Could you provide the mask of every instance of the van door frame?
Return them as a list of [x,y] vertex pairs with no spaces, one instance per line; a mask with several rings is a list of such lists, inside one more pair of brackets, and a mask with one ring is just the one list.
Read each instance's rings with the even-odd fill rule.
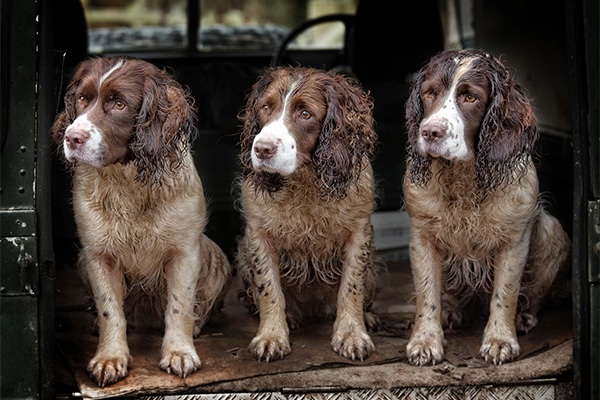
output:
[[599,289],[600,277],[600,163],[599,151],[600,143],[600,73],[599,10],[597,0],[566,0],[567,33],[570,61],[571,104],[573,127],[574,176],[573,243],[573,311],[574,355],[574,381],[577,392],[575,397],[582,399],[600,397],[600,358],[599,351],[600,333]]
[[[54,344],[53,283],[54,279],[50,212],[50,194],[49,161],[53,155],[49,142],[48,133],[56,102],[54,86],[55,66],[51,32],[53,0],[22,0],[17,7],[16,2],[4,1],[0,3],[1,32],[0,37],[1,67],[0,127],[3,139],[10,135],[6,142],[2,141],[2,188],[0,209],[2,254],[0,269],[0,314],[2,387],[0,394],[18,398],[53,398],[53,364]],[[600,241],[600,66],[599,13],[597,0],[565,0],[569,43],[574,163],[574,246],[573,251],[574,303],[574,381],[578,399],[599,398],[600,386],[599,325],[600,282],[598,245]],[[25,239],[21,261],[28,261],[27,274],[20,276],[17,269],[21,247],[13,252],[14,238]],[[17,270],[17,287],[4,279]],[[7,198],[17,196],[18,208]],[[16,174],[8,174],[6,168],[10,164]],[[24,81],[26,90],[20,89]],[[9,386],[15,382],[20,386]]]
[[1,261],[0,266],[0,369],[1,373],[0,398],[55,398],[54,363],[54,259],[51,230],[50,203],[50,161],[54,154],[50,147],[48,131],[55,114],[55,71],[53,59],[52,14],[54,0],[24,0],[18,3],[4,0],[0,5],[0,113],[1,147],[0,234]]

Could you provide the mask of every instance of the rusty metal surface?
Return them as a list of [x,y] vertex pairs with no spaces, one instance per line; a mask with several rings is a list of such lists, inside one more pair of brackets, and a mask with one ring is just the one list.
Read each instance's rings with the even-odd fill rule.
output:
[[486,386],[450,387],[428,387],[412,388],[380,389],[351,390],[343,392],[329,393],[325,392],[291,393],[274,392],[262,393],[236,393],[153,396],[142,397],[146,400],[357,400],[361,399],[376,400],[422,400],[426,399],[447,400],[506,400],[510,399],[553,400],[566,400],[573,399],[573,386],[567,383],[553,384],[540,383],[536,385],[529,385],[494,387]]

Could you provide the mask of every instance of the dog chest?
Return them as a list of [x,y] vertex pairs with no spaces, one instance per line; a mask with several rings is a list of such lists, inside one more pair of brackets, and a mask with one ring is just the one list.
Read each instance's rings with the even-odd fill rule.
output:
[[157,187],[148,187],[136,181],[134,168],[120,165],[108,167],[101,172],[91,167],[83,166],[76,171],[73,189],[73,204],[79,235],[83,245],[120,254],[134,254],[136,260],[149,258],[150,263],[157,252],[169,247],[179,248],[199,241],[206,222],[205,207],[201,186],[197,188]]

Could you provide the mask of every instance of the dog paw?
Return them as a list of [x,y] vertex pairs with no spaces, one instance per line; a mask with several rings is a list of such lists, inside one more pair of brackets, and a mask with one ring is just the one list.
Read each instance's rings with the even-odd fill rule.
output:
[[302,315],[298,313],[288,312],[286,316],[286,321],[290,330],[296,330],[300,328],[302,319]]
[[480,349],[480,353],[486,362],[490,362],[495,365],[499,365],[512,360],[518,356],[520,352],[520,347],[516,339],[512,338],[508,339],[504,338],[491,338],[484,341]]
[[336,332],[333,337],[331,344],[334,351],[346,358],[352,360],[358,360],[362,361],[369,357],[375,348],[371,338],[366,331],[356,329],[348,332]]
[[268,362],[283,358],[291,352],[291,347],[288,338],[283,336],[274,336],[270,337],[260,336],[256,336],[249,345],[250,352],[260,361]]
[[377,315],[371,312],[365,312],[364,315],[365,326],[369,332],[377,332],[381,330],[383,326],[382,322],[381,321]]
[[462,324],[462,313],[457,309],[443,308],[441,312],[441,324],[443,328],[453,329],[460,328]]
[[124,378],[128,375],[128,366],[131,360],[130,355],[126,353],[120,356],[110,357],[94,357],[88,364],[87,370],[92,380],[100,387],[104,387],[112,384]]
[[412,336],[407,346],[406,351],[409,363],[418,366],[422,366],[439,363],[443,361],[444,357],[443,338],[443,334],[438,334],[431,332],[422,332]]
[[201,360],[195,351],[165,351],[159,365],[160,368],[170,374],[176,375],[182,378],[184,378],[200,369],[201,365]]
[[529,313],[519,313],[516,318],[515,324],[517,332],[523,333],[527,333],[533,329],[537,325],[538,321],[537,317],[533,314]]

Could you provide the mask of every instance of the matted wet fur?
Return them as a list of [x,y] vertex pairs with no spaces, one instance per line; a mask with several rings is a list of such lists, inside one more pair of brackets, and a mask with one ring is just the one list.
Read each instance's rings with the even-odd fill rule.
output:
[[195,132],[195,112],[192,99],[171,76],[145,61],[125,57],[91,58],[79,65],[67,89],[64,111],[57,116],[51,132],[73,174],[73,204],[78,232],[82,247],[79,256],[80,273],[92,291],[98,313],[99,342],[95,355],[87,366],[90,376],[100,386],[109,385],[127,376],[131,358],[127,342],[127,323],[165,327],[159,368],[183,378],[202,366],[193,341],[212,310],[220,307],[230,280],[231,272],[228,260],[219,247],[203,234],[207,219],[203,189],[189,149]]
[[372,243],[372,229],[370,218],[374,208],[374,181],[370,161],[374,153],[377,138],[373,128],[371,100],[357,84],[344,76],[308,68],[282,67],[267,71],[253,87],[241,117],[244,124],[241,140],[241,159],[243,166],[240,206],[245,222],[244,234],[239,243],[237,261],[241,277],[248,291],[247,299],[260,313],[260,323],[257,334],[250,344],[250,351],[258,360],[269,361],[284,357],[291,352],[288,330],[296,328],[306,314],[335,316],[331,343],[333,350],[350,359],[366,359],[375,348],[366,328],[376,326],[378,320],[368,310],[375,296],[377,271]]
[[416,77],[406,108],[408,135],[408,163],[404,184],[405,206],[411,222],[410,256],[416,290],[416,319],[406,353],[410,363],[420,365],[442,362],[444,355],[444,327],[458,327],[462,321],[461,308],[476,295],[489,294],[489,316],[480,350],[481,357],[496,365],[515,359],[520,353],[517,331],[527,332],[535,326],[540,305],[560,270],[566,266],[570,250],[570,241],[557,219],[546,212],[539,194],[538,179],[532,156],[538,136],[536,119],[528,99],[521,88],[498,60],[480,50],[444,51],[433,57]]

